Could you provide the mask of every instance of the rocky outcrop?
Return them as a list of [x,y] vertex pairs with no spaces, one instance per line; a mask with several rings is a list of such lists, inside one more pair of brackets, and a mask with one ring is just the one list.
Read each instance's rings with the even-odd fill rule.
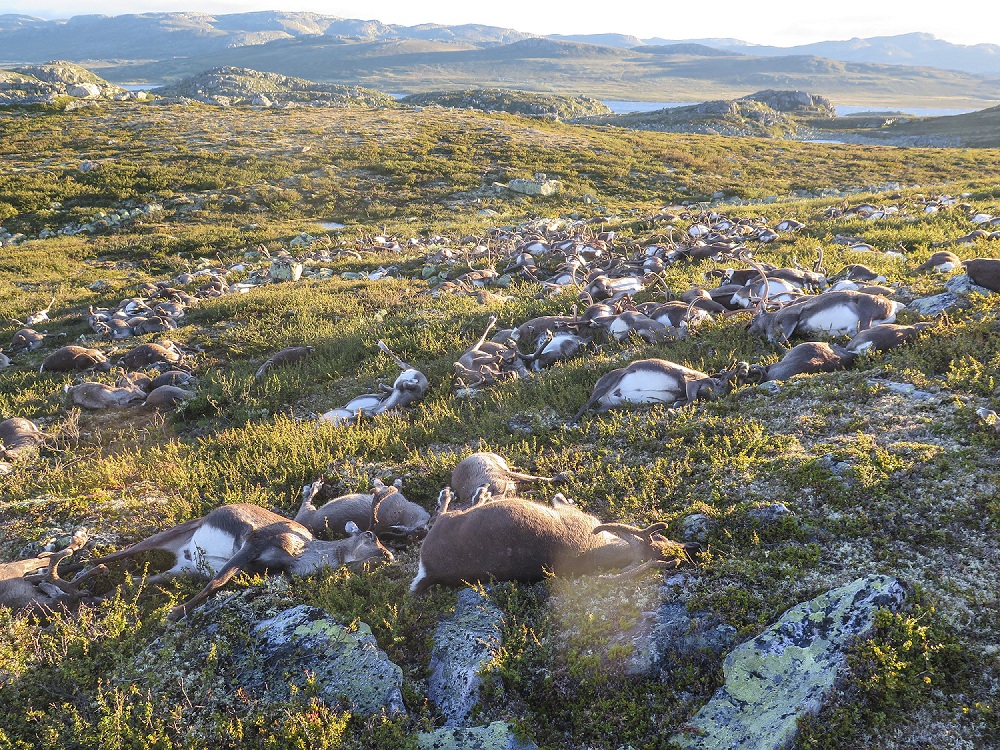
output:
[[787,610],[776,623],[754,639],[740,645],[727,656],[724,663],[725,682],[709,702],[686,724],[685,731],[671,737],[678,746],[692,750],[776,750],[789,746],[796,737],[798,718],[818,712],[846,663],[846,648],[853,639],[864,636],[872,629],[878,608],[897,609],[906,597],[905,589],[896,578],[873,574]]
[[834,105],[828,98],[801,91],[777,90],[764,90],[742,97],[740,101],[756,101],[766,105],[775,111],[813,117],[837,117]]
[[506,187],[511,191],[527,195],[551,196],[561,191],[562,185],[561,181],[548,179],[545,174],[539,173],[531,180],[518,178],[507,182]]
[[414,94],[401,99],[400,103],[413,106],[430,106],[435,105],[444,107],[479,110],[489,112],[506,112],[519,115],[549,117],[558,119],[611,114],[611,110],[600,101],[586,96],[568,96],[503,89],[488,88],[484,89],[469,89],[458,91],[442,91]]
[[104,80],[86,69],[72,63],[58,61],[36,65],[21,65],[0,71],[0,105],[54,104],[64,98],[95,100],[100,99],[113,99],[119,101],[130,99],[145,99],[145,92],[128,91]]
[[170,99],[174,98],[187,99],[220,106],[288,107],[293,106],[347,107],[378,107],[395,106],[395,100],[389,95],[362,87],[319,83],[300,78],[236,67],[219,67],[204,72],[173,85],[157,89],[157,95]]
[[52,105],[62,98],[85,99],[89,100],[104,99],[124,100],[129,99],[141,99],[146,95],[141,92],[130,92],[110,83],[80,66],[67,62],[58,61],[43,64],[23,65],[0,71],[0,105],[24,105],[39,104]]
[[691,106],[673,107],[647,112],[640,112],[607,117],[595,117],[579,118],[577,122],[602,125],[614,125],[628,128],[653,131],[770,138],[794,138],[799,126],[790,115],[773,109],[765,103],[748,99],[735,100],[714,100]]

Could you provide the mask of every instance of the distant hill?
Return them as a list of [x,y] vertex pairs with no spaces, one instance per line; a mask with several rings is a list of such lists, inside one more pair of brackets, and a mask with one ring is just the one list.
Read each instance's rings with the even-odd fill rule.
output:
[[637,37],[630,35],[611,33],[605,34],[573,35],[567,35],[551,34],[546,37],[558,41],[579,42],[596,45],[626,48],[632,48],[641,46],[646,43]]
[[734,52],[696,43],[675,43],[660,45],[643,45],[631,48],[633,52],[657,55],[684,55],[707,56],[732,56]]
[[260,12],[215,15],[195,12],[130,14],[117,16],[88,15],[59,20],[48,20],[15,14],[0,15],[0,60],[35,62],[57,57],[74,61],[93,60],[156,60],[187,56],[202,56],[230,48],[265,44],[269,42],[321,35],[326,37],[364,41],[413,38],[434,41],[461,41],[480,45],[506,44],[535,36],[513,30],[483,25],[448,26],[427,24],[410,27],[384,24],[378,21],[349,19],[307,12],[264,11]]
[[990,44],[964,45],[947,42],[927,33],[911,33],[899,35],[822,42],[788,47],[754,45],[740,39],[724,38],[669,40],[658,38],[645,39],[636,44],[633,37],[613,34],[579,35],[571,38],[577,41],[604,44],[630,49],[645,46],[670,46],[695,43],[725,51],[763,57],[797,56],[808,55],[849,62],[884,64],[929,67],[989,75],[1000,75],[1000,45]]
[[887,37],[857,38],[844,41],[829,41],[787,48],[759,46],[729,48],[757,56],[812,55],[850,62],[889,64],[928,67],[990,75],[1000,75],[1000,45],[989,44],[967,45],[957,45],[936,38],[931,34],[914,33]]
[[[882,142],[895,145],[938,147],[991,148],[1000,148],[1000,106],[974,112],[951,116],[923,118],[903,118],[874,129],[855,131],[855,135],[867,138],[869,142]],[[839,134],[835,138],[846,140],[854,140]]]
[[165,83],[220,66],[242,67],[313,80],[359,86],[401,94],[441,90],[496,88],[589,96],[599,99],[645,99],[657,101],[703,101],[707,99],[734,99],[749,91],[769,89],[815,91],[840,104],[887,106],[917,106],[930,99],[939,107],[983,108],[1000,102],[1000,79],[929,68],[850,63],[811,56],[761,57],[735,52],[694,54],[689,47],[680,52],[617,48],[533,37],[502,45],[479,45],[459,40],[445,41],[401,39],[358,41],[323,34],[276,40],[265,44],[224,49],[210,54],[142,63],[114,63],[94,68],[111,81]]

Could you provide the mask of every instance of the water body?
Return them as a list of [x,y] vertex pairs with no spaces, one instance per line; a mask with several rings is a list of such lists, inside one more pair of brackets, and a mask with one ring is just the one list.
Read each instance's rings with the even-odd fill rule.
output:
[[[866,106],[834,106],[838,116],[845,116],[861,112],[886,111],[903,112],[914,116],[925,117],[948,116],[962,114],[978,110],[973,109],[906,107],[885,107],[881,108],[870,105]],[[615,100],[606,100],[602,102],[616,114],[625,114],[639,112],[648,112],[661,109],[695,105],[703,102],[654,102]]]
[[329,221],[327,222],[317,222],[318,225],[325,229],[330,230],[335,230],[344,229],[347,225],[337,222]]
[[119,87],[129,91],[151,91],[164,85],[161,82],[156,84],[138,84],[122,85]]

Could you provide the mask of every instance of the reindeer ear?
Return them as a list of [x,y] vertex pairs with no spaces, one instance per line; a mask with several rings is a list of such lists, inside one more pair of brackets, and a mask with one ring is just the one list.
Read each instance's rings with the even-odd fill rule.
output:
[[348,521],[345,525],[345,531],[353,536],[360,533],[360,529],[354,521]]

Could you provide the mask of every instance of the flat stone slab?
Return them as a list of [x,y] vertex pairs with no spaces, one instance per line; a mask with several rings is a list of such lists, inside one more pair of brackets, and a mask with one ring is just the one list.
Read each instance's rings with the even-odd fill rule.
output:
[[897,579],[887,576],[871,575],[792,607],[773,625],[757,637],[736,647],[724,660],[725,683],[712,698],[688,723],[684,731],[670,738],[680,747],[701,750],[775,750],[788,747],[796,736],[798,718],[817,713],[846,663],[846,648],[854,638],[862,637],[873,628],[876,611],[882,608],[897,609],[906,598],[905,588]]
[[433,732],[417,734],[417,747],[421,750],[537,750],[537,745],[531,742],[524,742],[516,738],[506,722],[495,722],[487,726],[466,728],[443,728]]

